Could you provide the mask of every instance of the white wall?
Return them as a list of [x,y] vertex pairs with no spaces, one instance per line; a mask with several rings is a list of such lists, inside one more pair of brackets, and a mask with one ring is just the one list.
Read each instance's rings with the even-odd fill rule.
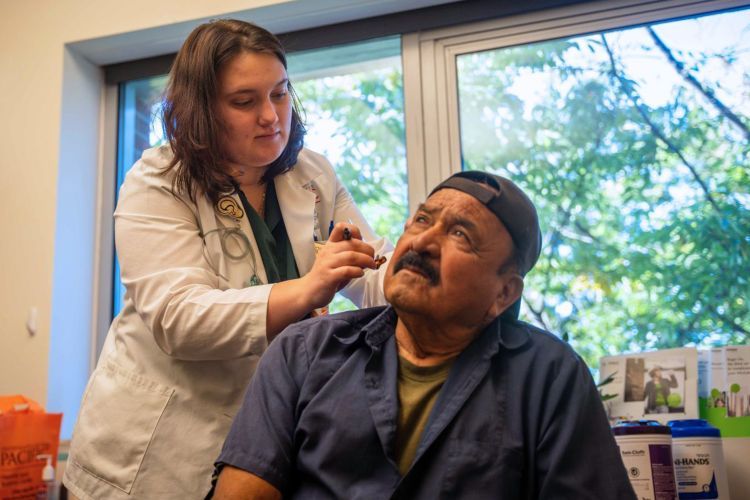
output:
[[[88,377],[94,294],[98,172],[102,163],[100,156],[103,85],[100,65],[172,52],[195,24],[208,18],[230,15],[256,21],[274,31],[288,31],[440,3],[453,0],[146,0],[92,2],[87,0],[13,0],[0,3],[0,212],[3,216],[0,228],[0,394],[22,393],[55,410],[69,414]],[[31,307],[38,309],[38,332],[31,336],[24,327]],[[63,424],[63,436],[67,436],[73,422],[68,417]]]

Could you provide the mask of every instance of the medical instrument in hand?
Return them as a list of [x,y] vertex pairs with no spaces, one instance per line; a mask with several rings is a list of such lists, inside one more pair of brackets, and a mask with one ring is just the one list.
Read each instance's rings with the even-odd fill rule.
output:
[[[387,260],[385,256],[381,256],[375,255],[374,260],[375,261],[376,269],[386,262],[386,260]],[[347,240],[351,240],[352,236],[351,232],[348,227],[343,229],[343,239],[349,241]]]

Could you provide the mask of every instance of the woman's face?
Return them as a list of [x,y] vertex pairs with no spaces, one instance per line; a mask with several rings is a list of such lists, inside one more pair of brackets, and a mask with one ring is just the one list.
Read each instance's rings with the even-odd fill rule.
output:
[[243,52],[229,60],[218,72],[218,87],[217,107],[218,115],[225,128],[221,142],[230,164],[228,169],[264,168],[280,156],[287,144],[289,137],[292,112],[292,104],[288,89],[288,80],[286,71],[282,63],[275,55],[256,52]]

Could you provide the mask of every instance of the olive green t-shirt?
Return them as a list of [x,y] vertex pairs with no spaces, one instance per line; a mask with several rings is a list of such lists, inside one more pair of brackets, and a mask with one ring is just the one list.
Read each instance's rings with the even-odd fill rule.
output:
[[399,413],[395,447],[395,458],[400,472],[403,476],[410,467],[413,461],[424,429],[442,386],[446,380],[454,360],[450,360],[437,366],[421,367],[413,364],[399,355],[398,381]]

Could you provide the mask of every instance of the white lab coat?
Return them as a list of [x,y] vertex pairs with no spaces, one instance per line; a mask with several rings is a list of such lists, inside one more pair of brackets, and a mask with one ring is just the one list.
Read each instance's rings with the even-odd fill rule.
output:
[[[81,499],[168,498],[203,498],[208,490],[214,462],[249,381],[267,344],[265,327],[268,296],[273,285],[245,286],[252,275],[251,259],[230,259],[221,248],[218,227],[239,227],[251,244],[256,257],[256,273],[265,284],[265,270],[246,215],[236,218],[218,213],[216,207],[200,195],[195,203],[186,196],[172,194],[172,173],[163,170],[172,157],[167,146],[147,150],[126,176],[115,213],[116,245],[126,292],[122,311],[113,321],[96,368],[88,384],[73,436],[64,484]],[[275,189],[300,276],[310,271],[314,258],[313,234],[327,238],[329,221],[352,221],[381,256],[392,248],[388,242],[375,236],[325,157],[303,149],[293,170],[275,178]],[[343,293],[361,307],[384,304],[382,288],[385,265],[377,272],[368,271],[364,277],[350,283]],[[224,240],[230,254],[237,255],[236,237]],[[238,197],[233,196],[236,206],[243,207]]]

